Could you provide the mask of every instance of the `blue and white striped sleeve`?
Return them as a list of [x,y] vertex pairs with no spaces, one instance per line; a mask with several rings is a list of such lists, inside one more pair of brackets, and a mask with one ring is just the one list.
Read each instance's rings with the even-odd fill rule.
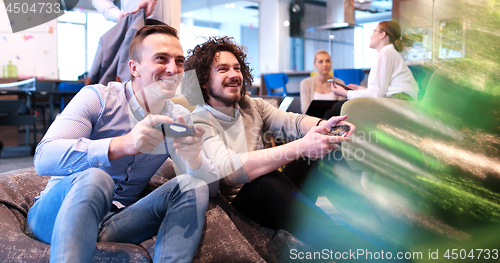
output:
[[89,139],[94,125],[101,117],[103,110],[103,102],[95,89],[91,86],[87,86],[82,89],[72,100],[67,106],[61,114],[59,114],[39,144],[36,149],[34,160],[36,170],[38,174],[60,176],[69,175],[76,172],[85,170],[91,167],[109,166],[108,150],[111,138],[93,140]]

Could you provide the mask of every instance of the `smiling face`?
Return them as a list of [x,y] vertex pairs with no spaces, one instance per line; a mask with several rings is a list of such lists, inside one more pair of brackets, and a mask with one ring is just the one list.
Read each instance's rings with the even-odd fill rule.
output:
[[146,36],[141,45],[142,53],[141,51],[140,61],[132,60],[129,61],[130,70],[134,78],[132,83],[135,94],[144,89],[162,98],[171,98],[175,95],[175,90],[179,84],[184,70],[184,57],[182,48],[178,39],[171,35],[158,33]]
[[237,102],[241,99],[241,91],[243,80],[240,65],[236,57],[230,52],[226,51],[222,51],[217,53],[215,57],[210,69],[210,78],[208,87],[202,87],[208,89],[208,94],[209,98],[208,103],[213,107],[234,107]]
[[314,66],[318,71],[319,74],[324,75],[330,74],[329,73],[331,69],[331,59],[329,54],[325,53],[317,53],[315,57]]

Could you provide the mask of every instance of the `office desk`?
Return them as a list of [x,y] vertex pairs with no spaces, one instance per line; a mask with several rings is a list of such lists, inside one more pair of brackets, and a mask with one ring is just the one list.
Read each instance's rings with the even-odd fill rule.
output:
[[[35,116],[35,112],[42,108],[43,133],[49,125],[53,122],[55,113],[54,103],[62,96],[74,96],[78,91],[58,91],[57,88],[61,82],[73,82],[71,81],[64,81],[52,79],[36,79],[36,87],[32,89],[4,89],[0,90],[0,96],[8,100],[25,100],[28,111],[32,114],[21,115],[3,116],[1,125],[15,125],[17,126],[28,118],[32,118]],[[9,147],[16,151],[9,156],[19,156],[28,154],[33,152],[34,147],[37,143],[37,129],[36,124],[33,127],[33,144],[30,145],[29,131],[27,128],[26,139],[26,146],[20,147],[16,147],[18,149],[13,149],[14,147]],[[11,83],[23,80],[24,79],[6,78],[0,78],[0,83]],[[49,118],[48,123],[45,121],[46,117],[44,113],[47,107],[49,110]],[[10,154],[5,154],[6,147],[1,156],[5,156]],[[20,153],[21,149],[23,153]]]
[[[6,136],[5,145],[4,149],[2,149],[2,157],[14,157],[32,155],[36,142],[36,118],[32,109],[32,105],[33,101],[31,92],[35,90],[36,79],[32,79],[19,83],[15,80],[3,80],[8,84],[0,87],[0,94],[2,98],[0,102],[2,105],[0,112],[0,125],[5,126],[16,126],[16,130],[12,129],[12,132],[9,137],[9,129],[3,129],[2,134]],[[25,145],[21,147],[18,142],[19,126],[26,126],[25,134],[26,132]],[[30,144],[30,133],[31,125],[33,125],[33,145]],[[19,86],[11,86],[11,83],[13,83]]]
[[[36,102],[39,102],[41,98],[48,98],[48,105],[42,105],[42,107],[49,106],[49,118],[48,127],[53,122],[55,113],[54,103],[62,96],[74,96],[78,91],[58,91],[58,85],[63,82],[84,83],[84,80],[72,81],[63,80],[55,79],[36,79],[36,90],[30,90],[27,102],[32,110],[35,110]],[[27,93],[20,90],[10,90],[6,91],[0,91],[0,95],[22,95]],[[7,78],[0,78],[0,83],[10,83],[23,80],[25,79]]]

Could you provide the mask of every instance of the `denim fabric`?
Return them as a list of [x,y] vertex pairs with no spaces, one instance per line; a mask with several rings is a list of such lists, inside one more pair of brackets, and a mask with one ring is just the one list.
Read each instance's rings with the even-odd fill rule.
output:
[[264,226],[276,229],[285,229],[300,240],[317,249],[322,249],[326,248],[342,252],[351,249],[355,250],[361,248],[380,252],[380,248],[373,244],[372,240],[367,240],[351,229],[338,219],[334,221],[324,212],[299,191],[289,178],[288,178],[278,171],[273,171],[254,180],[250,183],[244,185],[231,203],[239,212],[258,223]]
[[111,206],[114,188],[113,179],[105,172],[95,167],[88,170],[76,173],[60,181],[45,195],[37,201],[29,211],[27,219],[27,231],[32,233],[35,238],[51,245],[50,262],[91,262],[95,250],[100,221],[109,210]]
[[37,201],[29,211],[26,229],[36,238],[51,245],[51,262],[91,262],[94,254],[97,240],[101,241],[133,243],[137,244],[157,234],[154,262],[190,262],[195,253],[201,236],[205,212],[208,202],[208,187],[204,184],[188,191],[181,191],[175,177],[142,199],[120,211],[113,213],[109,213],[113,196],[114,188],[113,179],[105,172],[94,167],[84,171],[73,174],[58,182],[50,191]]
[[99,241],[106,242],[118,242],[138,244],[157,234],[155,249],[154,262],[191,262],[197,248],[202,232],[205,213],[208,203],[208,186],[204,184],[187,191],[181,191],[177,180],[186,175],[180,175],[164,184],[134,204],[113,215],[104,221],[101,227],[99,235]]

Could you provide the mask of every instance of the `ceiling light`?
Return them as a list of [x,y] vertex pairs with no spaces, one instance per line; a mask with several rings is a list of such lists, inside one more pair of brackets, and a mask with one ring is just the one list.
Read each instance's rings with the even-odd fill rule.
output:
[[372,1],[373,0],[351,0],[351,2],[355,9],[362,10],[367,10],[369,8]]

